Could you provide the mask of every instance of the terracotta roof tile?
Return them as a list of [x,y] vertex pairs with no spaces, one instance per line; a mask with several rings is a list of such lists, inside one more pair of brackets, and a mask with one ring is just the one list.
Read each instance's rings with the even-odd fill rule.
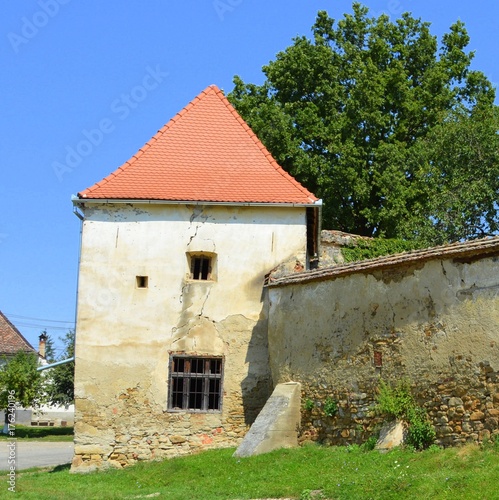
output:
[[308,205],[315,203],[317,198],[280,167],[219,89],[213,85],[203,91],[171,120],[145,145],[129,160],[106,178],[78,194],[82,199],[136,199],[182,201],[197,201],[239,203],[288,203]]
[[31,352],[35,352],[34,348],[29,343],[12,323],[8,319],[0,310],[0,355],[12,355],[20,351]]

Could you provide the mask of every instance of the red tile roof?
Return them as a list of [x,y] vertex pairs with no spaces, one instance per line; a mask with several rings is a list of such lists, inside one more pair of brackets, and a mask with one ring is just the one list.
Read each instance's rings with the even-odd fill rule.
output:
[[29,343],[22,335],[19,331],[0,310],[0,355],[5,355],[7,356],[16,354],[19,351],[30,352],[34,353],[35,351],[33,347]]
[[103,180],[78,194],[83,199],[111,199],[225,202],[232,203],[277,203],[311,205],[318,199],[281,168],[217,87],[212,85],[202,92],[171,120],[133,157]]

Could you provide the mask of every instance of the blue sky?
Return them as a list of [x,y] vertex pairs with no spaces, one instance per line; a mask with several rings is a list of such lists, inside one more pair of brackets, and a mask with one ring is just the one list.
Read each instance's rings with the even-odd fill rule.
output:
[[[100,180],[130,157],[177,112],[209,84],[216,84],[227,92],[231,90],[233,76],[237,74],[246,82],[262,83],[261,67],[290,45],[293,36],[309,34],[318,10],[327,10],[331,17],[338,19],[351,10],[352,1],[228,0],[127,0],[18,0],[3,3],[0,24],[0,83],[2,106],[0,122],[2,169],[0,188],[0,308],[36,348],[39,332],[45,328],[54,339],[63,334],[74,320],[75,313],[80,221],[72,213],[71,196]],[[440,37],[457,18],[463,20],[471,37],[470,49],[477,51],[473,67],[482,70],[496,86],[499,81],[499,68],[496,62],[499,52],[499,2],[492,0],[477,2],[458,0],[364,0],[373,14],[387,13],[394,19],[406,10],[432,24],[432,32]]]

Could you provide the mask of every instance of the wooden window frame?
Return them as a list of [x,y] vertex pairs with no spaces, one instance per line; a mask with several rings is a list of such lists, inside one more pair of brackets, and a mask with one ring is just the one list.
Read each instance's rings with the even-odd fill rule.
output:
[[170,354],[169,366],[168,401],[168,411],[176,412],[218,413],[222,412],[223,380],[224,360],[222,356],[193,356],[182,354]]
[[194,282],[211,282],[216,280],[216,254],[208,252],[188,252],[187,255],[189,272],[187,277]]

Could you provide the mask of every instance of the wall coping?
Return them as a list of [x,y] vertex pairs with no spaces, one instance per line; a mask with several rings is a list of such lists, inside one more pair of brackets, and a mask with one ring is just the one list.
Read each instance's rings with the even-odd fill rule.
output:
[[469,259],[474,260],[494,256],[499,256],[499,236],[455,243],[384,256],[371,259],[343,264],[287,275],[279,278],[270,279],[266,286],[270,288],[275,287],[319,281],[331,280],[344,276],[359,273],[364,273],[397,267],[405,267],[415,263],[441,259]]

